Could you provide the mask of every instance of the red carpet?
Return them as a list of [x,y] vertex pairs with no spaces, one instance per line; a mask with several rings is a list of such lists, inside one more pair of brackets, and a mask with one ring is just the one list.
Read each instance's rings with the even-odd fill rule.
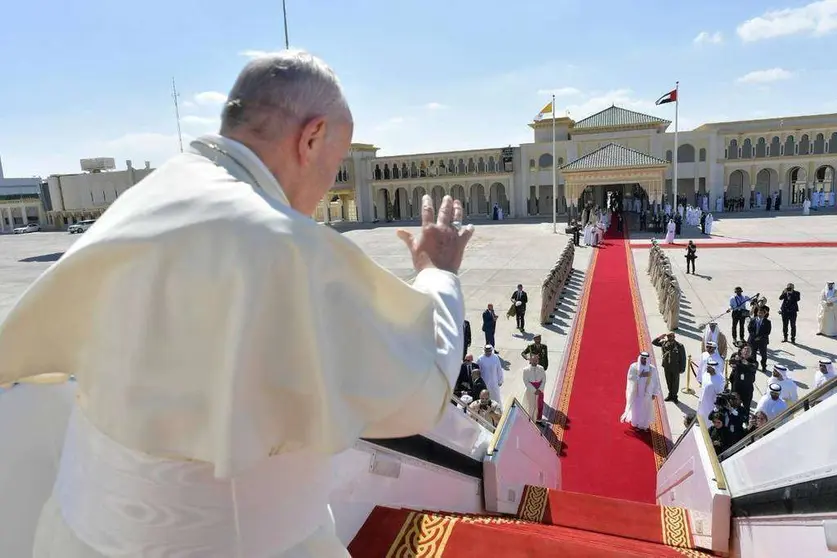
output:
[[[562,446],[562,488],[570,491],[655,504],[656,473],[655,444],[659,455],[666,454],[666,439],[659,434],[644,434],[635,432],[619,420],[624,410],[627,372],[629,365],[636,361],[641,350],[650,350],[650,346],[640,348],[640,327],[644,328],[642,313],[635,285],[628,241],[612,228],[606,233],[603,245],[597,249],[591,262],[585,292],[580,302],[569,356],[556,402],[552,406],[557,411],[553,433]],[[653,429],[656,433],[662,433],[658,401],[657,416]]]
[[518,519],[615,536],[688,549],[696,548],[691,534],[690,515],[687,509],[675,507],[663,507],[655,505],[537,487],[526,486],[518,512]]
[[[683,557],[684,551],[659,544],[568,528],[492,517],[474,517],[432,513],[380,507],[375,508],[347,549],[354,558],[425,558],[446,556],[461,558],[484,558],[488,556],[501,556],[505,558],[555,556],[567,558],[668,557]],[[700,552],[691,550],[688,556],[709,556]]]
[[[799,241],[777,242],[746,241],[714,242],[703,242],[702,243],[700,238],[694,239],[699,249],[734,248],[837,248],[837,241]],[[659,246],[664,249],[685,249],[688,242],[681,240],[671,244],[667,244],[660,242]],[[631,248],[650,248],[652,244],[648,242],[631,243]]]

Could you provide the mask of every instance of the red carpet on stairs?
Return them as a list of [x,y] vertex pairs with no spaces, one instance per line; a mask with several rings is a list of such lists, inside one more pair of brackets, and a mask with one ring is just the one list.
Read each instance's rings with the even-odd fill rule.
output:
[[709,556],[697,551],[687,551],[649,542],[622,538],[610,535],[556,526],[492,517],[474,517],[440,514],[382,507],[377,506],[347,549],[353,558],[422,558],[441,557],[462,558],[483,558],[487,556],[500,556],[505,558],[557,556],[564,558],[600,558]]
[[665,453],[665,438],[661,436],[660,405],[653,429],[657,434],[634,432],[629,425],[619,422],[625,405],[627,371],[642,349],[650,351],[650,347],[640,347],[641,329],[637,322],[642,312],[634,280],[629,241],[612,227],[606,234],[603,243],[595,252],[588,271],[587,286],[580,302],[569,356],[556,402],[552,406],[557,411],[553,431],[558,442],[562,442],[562,488],[570,491],[655,504],[656,464],[654,445],[658,446],[657,453]]
[[696,548],[691,534],[690,513],[684,508],[662,506],[544,488],[526,486],[518,511],[518,519],[588,531],[687,549]]

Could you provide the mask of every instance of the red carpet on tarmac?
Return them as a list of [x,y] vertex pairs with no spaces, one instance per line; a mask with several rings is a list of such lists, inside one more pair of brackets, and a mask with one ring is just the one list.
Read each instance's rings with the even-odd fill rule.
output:
[[[625,405],[627,370],[642,350],[650,351],[650,347],[640,347],[640,327],[637,323],[639,302],[634,280],[629,241],[612,227],[591,260],[587,287],[580,302],[569,356],[558,395],[553,407],[557,412],[553,431],[558,441],[562,443],[562,490],[655,504],[656,472],[655,444],[663,447],[656,452],[665,454],[665,438],[659,434],[639,433],[620,421]],[[661,432],[658,402],[656,419],[652,429]]]

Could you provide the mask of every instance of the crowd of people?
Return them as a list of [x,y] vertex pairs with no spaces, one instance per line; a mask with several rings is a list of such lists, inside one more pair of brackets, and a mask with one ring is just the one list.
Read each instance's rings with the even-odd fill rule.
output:
[[673,272],[668,256],[654,239],[652,243],[647,271],[656,290],[659,306],[659,310],[670,330],[676,330],[679,326],[679,310],[682,293],[678,282]]
[[[462,364],[453,392],[453,404],[494,428],[499,422],[504,410],[500,389],[504,382],[504,363],[496,346],[495,336],[498,318],[492,303],[488,303],[482,314],[482,329],[485,343],[482,348],[482,353],[476,360],[468,351],[473,342],[471,323],[466,319],[463,324],[464,341]],[[538,423],[543,423],[544,394],[547,370],[549,365],[548,348],[542,341],[542,334],[534,334],[531,343],[522,351],[521,356],[526,362],[521,371],[524,392],[523,403],[532,420]],[[542,302],[540,320],[542,324],[547,323],[572,269],[574,254],[574,244],[568,243],[555,265],[544,280],[542,287]],[[515,317],[517,331],[525,334],[525,319],[529,297],[520,283],[511,295],[507,318]]]
[[[741,287],[736,287],[724,314],[731,314],[731,344],[715,319],[706,325],[701,340],[701,356],[688,366],[684,346],[676,340],[674,330],[657,338],[651,343],[662,350],[661,361],[668,390],[667,401],[678,402],[679,378],[681,373],[695,374],[699,389],[696,414],[708,421],[711,441],[720,455],[749,433],[774,420],[800,399],[793,373],[783,362],[774,362],[768,370],[772,329],[768,299],[758,293],[752,296],[745,295]],[[796,324],[801,296],[791,282],[777,295],[782,319],[782,342],[796,343],[797,330]],[[828,282],[818,302],[817,313],[820,335],[837,336],[837,296],[833,282]],[[824,358],[819,361],[815,375],[814,390],[837,377],[832,359]],[[755,386],[760,370],[762,374],[769,376],[767,390],[753,405]],[[656,266],[662,260],[656,255]]]

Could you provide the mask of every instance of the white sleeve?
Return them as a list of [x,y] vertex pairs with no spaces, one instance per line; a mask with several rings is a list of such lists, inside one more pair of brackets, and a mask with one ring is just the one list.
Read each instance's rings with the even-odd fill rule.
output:
[[413,288],[430,296],[433,300],[435,308],[434,317],[437,346],[436,364],[451,386],[455,384],[461,364],[464,339],[460,331],[464,322],[464,302],[459,278],[455,274],[432,268],[421,271],[414,280]]

